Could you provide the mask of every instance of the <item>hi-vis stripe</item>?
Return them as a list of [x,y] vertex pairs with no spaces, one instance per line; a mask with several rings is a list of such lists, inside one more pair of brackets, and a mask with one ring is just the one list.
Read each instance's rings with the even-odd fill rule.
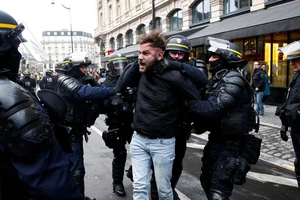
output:
[[10,24],[8,24],[0,23],[0,29],[3,28],[8,28],[12,29],[16,27],[16,25]]
[[171,44],[167,44],[167,46],[173,46],[182,47],[188,49],[189,49],[189,47],[185,45],[180,44],[176,44],[172,43]]
[[[65,61],[62,62],[63,65],[70,62],[70,60],[67,60]],[[73,63],[80,62],[83,60],[72,60]]]
[[120,57],[116,58],[113,58],[109,59],[109,62],[119,60],[127,60],[127,58],[125,57]]
[[233,49],[225,48],[221,48],[224,49],[228,50],[237,54],[240,59],[242,58],[241,53]]

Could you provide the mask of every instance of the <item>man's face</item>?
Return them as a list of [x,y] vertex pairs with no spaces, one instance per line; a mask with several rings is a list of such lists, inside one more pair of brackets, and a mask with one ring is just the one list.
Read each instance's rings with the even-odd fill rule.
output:
[[258,63],[254,63],[254,69],[256,69],[260,67]]
[[88,75],[88,73],[87,66],[83,65],[81,66],[79,67],[81,68],[79,68],[83,74]]
[[174,50],[176,51],[171,50],[170,52],[169,50],[169,55],[173,58],[177,60],[182,60],[184,58],[185,54],[184,52],[178,51]]
[[299,72],[300,70],[300,58],[295,58],[297,59],[290,60],[290,64],[291,64],[294,70],[294,72]]
[[266,71],[266,65],[262,65],[261,68],[264,70],[262,71]]
[[162,59],[163,59],[163,53],[162,49],[154,47],[152,47],[150,43],[144,43],[146,44],[141,44],[140,47],[138,61],[139,59],[139,70],[142,74],[143,73],[152,69],[156,62]]

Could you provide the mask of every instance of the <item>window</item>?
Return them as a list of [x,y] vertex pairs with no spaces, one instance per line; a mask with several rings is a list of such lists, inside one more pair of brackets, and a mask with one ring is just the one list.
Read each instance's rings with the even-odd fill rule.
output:
[[130,10],[130,6],[131,8],[130,4],[130,0],[126,0],[126,10]]
[[125,35],[126,39],[126,42],[127,40],[126,45],[132,45],[133,43],[133,31],[132,30],[128,30],[126,33],[126,37]]
[[224,14],[226,14],[236,11],[240,9],[246,8],[251,6],[251,1],[253,0],[224,0]]
[[[155,28],[157,29],[161,29],[162,28],[161,25],[161,18],[157,17],[155,19]],[[149,30],[152,30],[152,20],[149,25]]]
[[121,34],[120,33],[117,37],[117,45],[118,49],[123,48],[123,35]]
[[109,12],[108,15],[109,13],[108,19],[109,17],[109,24],[112,20],[112,7],[113,6],[109,5]]
[[170,31],[175,30],[181,30],[181,29],[183,25],[182,10],[178,10],[174,12],[173,12],[170,17]]
[[115,50],[115,40],[116,39],[112,38],[110,40],[110,48],[111,50]]
[[121,13],[120,1],[118,0],[117,0],[116,5],[117,3],[117,17],[120,17]]
[[142,24],[138,26],[137,31],[137,35],[141,35],[145,33],[146,33],[145,26],[146,25]]
[[204,20],[210,19],[211,17],[210,1],[208,0],[202,0],[197,3],[196,3],[192,9],[192,23],[196,23],[200,22]]

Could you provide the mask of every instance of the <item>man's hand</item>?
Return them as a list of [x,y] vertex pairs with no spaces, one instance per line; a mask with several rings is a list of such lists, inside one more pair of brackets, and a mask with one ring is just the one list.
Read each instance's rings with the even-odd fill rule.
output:
[[280,131],[280,135],[282,140],[286,142],[287,141],[288,141],[287,131],[287,127],[283,125],[282,124]]
[[182,66],[180,62],[176,61],[170,61],[166,59],[164,59],[158,63],[154,70],[154,73],[160,75],[167,71],[174,70],[178,70],[178,71],[182,70],[183,67]]

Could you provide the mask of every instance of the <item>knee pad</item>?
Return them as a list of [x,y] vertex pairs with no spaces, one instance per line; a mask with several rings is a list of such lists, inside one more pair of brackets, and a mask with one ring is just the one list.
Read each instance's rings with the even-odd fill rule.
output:
[[80,185],[83,184],[84,180],[85,173],[85,169],[83,167],[82,169],[78,169],[73,172],[74,180],[75,178],[76,183]]

